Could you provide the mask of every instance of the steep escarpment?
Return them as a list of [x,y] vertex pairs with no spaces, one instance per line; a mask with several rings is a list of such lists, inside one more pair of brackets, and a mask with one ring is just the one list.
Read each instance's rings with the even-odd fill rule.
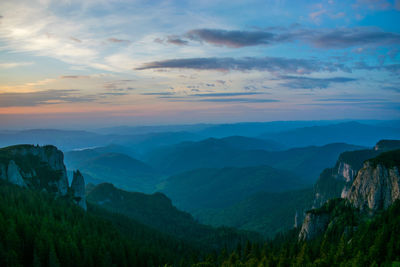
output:
[[301,228],[299,235],[299,239],[302,240],[306,240],[313,239],[324,231],[328,224],[330,219],[329,213],[322,213],[318,214],[312,213],[307,213]]
[[65,166],[63,162],[63,153],[54,146],[48,146],[18,145],[0,149],[0,168],[3,173],[0,177],[12,183],[22,186],[31,187],[62,195],[66,195],[68,190],[68,180]]
[[81,174],[79,170],[75,171],[77,172],[73,172],[73,179],[71,185],[71,190],[75,201],[77,205],[81,207],[85,210],[87,209],[86,200],[85,183],[83,175]]
[[369,149],[345,152],[340,155],[334,167],[326,169],[322,172],[315,186],[315,197],[313,205],[313,208],[319,208],[329,199],[341,197],[342,198],[346,198],[357,174],[360,169],[363,168],[364,161],[374,158],[383,152],[400,148],[400,140],[382,140],[377,143],[373,149]]
[[[393,204],[396,200],[400,199],[400,176],[399,172],[400,166],[400,149],[381,153],[375,157],[365,161],[352,180],[346,183],[345,182],[343,191],[347,190],[346,194],[342,193],[341,198],[336,199],[345,203],[355,209],[352,213],[353,218],[364,214],[373,215],[378,211],[384,210]],[[307,213],[299,235],[299,240],[306,240],[311,239],[327,230],[328,225],[332,224],[337,216],[342,216],[343,213],[333,212],[325,207],[332,201],[324,203],[320,209],[313,209]],[[344,174],[348,174],[351,172],[345,171]],[[352,184],[348,187],[349,182]],[[335,190],[332,186],[331,190]],[[379,150],[372,150],[380,152]]]
[[[66,168],[64,164],[64,156],[62,151],[58,150],[55,146],[49,145],[44,146],[24,145],[17,145],[0,149],[0,178],[18,186],[31,188],[41,191],[45,191],[60,196],[66,196],[69,191],[68,181]],[[82,176],[73,178],[78,182],[73,183],[74,190],[75,198],[79,198],[84,202],[84,181]],[[85,204],[80,201],[80,206],[84,208]]]
[[369,160],[365,162],[362,169],[360,169],[346,197],[353,205],[361,210],[368,210],[374,212],[378,210],[385,209],[395,202],[395,200],[400,198],[400,176],[399,172],[400,166],[400,150],[393,150],[395,151],[386,152],[373,159]]

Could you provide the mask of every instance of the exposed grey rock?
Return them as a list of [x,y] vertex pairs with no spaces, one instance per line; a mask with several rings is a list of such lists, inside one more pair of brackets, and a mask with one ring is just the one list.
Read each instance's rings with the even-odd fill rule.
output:
[[400,198],[400,181],[399,168],[395,166],[389,169],[381,164],[374,165],[368,161],[364,163],[363,168],[359,171],[349,192],[347,198],[353,205],[361,210],[370,210],[373,212],[381,209],[385,209],[392,204],[395,200]]
[[309,212],[306,215],[299,234],[299,240],[309,240],[314,238],[325,231],[326,228],[329,223],[330,219],[329,214],[325,213],[313,214],[315,213]]
[[86,201],[85,184],[84,178],[78,169],[75,173],[75,170],[73,174],[73,179],[71,185],[71,189],[73,193],[74,200],[75,200],[77,204],[85,210],[87,209]]
[[346,182],[352,182],[357,172],[350,165],[350,164],[344,162],[340,162],[339,165],[338,169],[337,174],[339,177],[343,177]]
[[23,178],[22,177],[20,172],[20,168],[18,166],[14,161],[15,160],[10,160],[7,169],[7,180],[11,183],[15,184],[19,186],[26,186],[26,185]]
[[298,228],[299,227],[299,223],[298,218],[299,220],[298,216],[298,212],[296,210],[294,221],[294,228]]
[[[68,181],[66,168],[64,164],[64,157],[63,152],[59,150],[54,146],[49,145],[41,147],[42,146],[24,145],[16,146],[9,152],[13,155],[25,156],[30,154],[39,157],[40,161],[47,163],[52,170],[57,171],[57,177],[53,181],[49,183],[49,186],[53,186],[57,189],[56,192],[61,195],[66,195],[68,190]],[[34,169],[25,173],[21,173],[22,176],[27,179],[36,177],[36,173]]]
[[[325,169],[322,173],[315,186],[315,195],[313,204],[312,208],[318,208],[320,207],[329,200],[335,198],[346,198],[356,176],[358,171],[362,168],[362,161],[375,156],[380,153],[369,152],[367,149],[365,152],[362,150],[360,151],[346,152],[340,155],[338,160],[336,164],[333,168]],[[348,156],[350,152],[352,155],[353,153],[352,157],[356,159],[352,163],[348,162],[348,159],[344,159],[342,155],[347,153]]]

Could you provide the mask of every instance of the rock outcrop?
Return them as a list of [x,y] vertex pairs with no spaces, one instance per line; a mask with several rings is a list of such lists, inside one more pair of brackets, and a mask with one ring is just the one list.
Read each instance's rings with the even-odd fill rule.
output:
[[81,207],[85,210],[87,209],[86,201],[85,182],[83,177],[81,173],[80,173],[78,169],[75,173],[75,170],[73,174],[73,179],[71,185],[71,190],[75,201],[77,205]]
[[[340,155],[336,164],[333,168],[325,169],[321,174],[315,186],[315,196],[313,206],[312,208],[319,208],[330,199],[337,198],[346,198],[358,171],[362,168],[364,161],[374,157],[383,152],[379,150],[369,149],[367,150],[362,150],[345,152]],[[387,144],[385,147],[388,148]]]
[[315,214],[317,213],[308,212],[306,215],[299,234],[299,240],[309,240],[314,238],[325,231],[326,228],[330,221],[330,219],[329,214],[325,213]]
[[[0,149],[0,178],[16,185],[48,192],[60,196],[66,196],[69,190],[67,173],[64,163],[64,154],[54,146],[16,145]],[[81,173],[78,171],[74,173],[73,182],[72,180],[71,189],[75,202],[80,206],[86,210],[85,187],[84,179]]]
[[10,182],[19,186],[26,186],[24,180],[21,175],[21,171],[20,169],[14,161],[15,160],[10,160],[7,169],[7,180]]
[[327,200],[340,198],[348,204],[352,209],[356,208],[363,212],[367,212],[373,214],[377,211],[386,209],[398,199],[400,199],[400,149],[394,150],[390,149],[400,147],[400,141],[392,140],[385,140],[378,142],[374,149],[349,152],[342,153],[335,167],[323,171],[315,187],[315,197],[313,210],[307,213],[302,225],[298,240],[308,240],[323,232],[333,218],[329,218],[329,213],[319,212],[320,207],[332,206],[332,201]]
[[356,178],[346,198],[356,207],[363,211],[367,210],[374,212],[378,210],[385,209],[391,205],[395,200],[400,198],[400,181],[399,166],[393,166],[389,168],[382,164],[375,165],[371,162],[367,161],[358,173]]
[[[8,155],[9,158],[14,158],[18,165],[22,170],[21,175],[27,184],[36,184],[34,180],[38,178],[38,171],[43,173],[43,170],[38,170],[41,166],[35,166],[32,162],[44,164],[48,166],[52,173],[46,172],[53,177],[46,177],[46,191],[50,188],[57,193],[61,195],[66,195],[68,188],[68,181],[66,169],[64,162],[64,154],[54,146],[49,145],[45,146],[23,145],[18,145],[5,148],[0,151]],[[31,162],[24,162],[29,161]]]

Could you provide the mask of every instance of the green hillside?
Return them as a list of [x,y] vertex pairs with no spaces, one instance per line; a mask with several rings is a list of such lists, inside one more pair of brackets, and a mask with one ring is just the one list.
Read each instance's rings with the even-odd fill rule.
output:
[[117,188],[110,184],[101,184],[91,189],[87,197],[88,201],[112,212],[122,214],[164,233],[171,235],[180,239],[189,241],[193,243],[200,244],[204,247],[210,247],[216,249],[224,247],[234,247],[234,245],[248,238],[255,240],[259,239],[259,235],[252,233],[241,233],[235,230],[227,228],[215,228],[200,224],[194,220],[190,214],[180,211],[172,205],[171,200],[161,193],[157,193],[150,195],[134,192],[128,192]]
[[278,193],[259,192],[245,199],[234,205],[224,209],[218,209],[202,210],[194,214],[201,222],[215,226],[221,226],[223,225],[246,230],[258,232],[269,238],[273,238],[277,233],[284,232],[293,228],[295,221],[295,215],[298,214],[298,224],[302,224],[303,214],[312,204],[313,198],[313,189],[308,189]]
[[303,180],[292,173],[280,170],[267,166],[256,166],[254,167],[234,168],[228,167],[220,169],[201,169],[185,172],[168,178],[162,185],[161,191],[171,198],[174,204],[179,208],[190,211],[197,211],[198,209],[219,208],[228,207],[249,196],[255,193],[263,191],[268,192],[280,192],[302,188],[304,188],[306,183]]
[[0,266],[105,266],[159,266],[167,263],[188,266],[192,260],[192,255],[201,255],[198,250],[191,248],[191,246],[141,224],[124,216],[113,215],[90,204],[87,213],[67,199],[61,198],[54,199],[50,194],[17,187],[0,180]]

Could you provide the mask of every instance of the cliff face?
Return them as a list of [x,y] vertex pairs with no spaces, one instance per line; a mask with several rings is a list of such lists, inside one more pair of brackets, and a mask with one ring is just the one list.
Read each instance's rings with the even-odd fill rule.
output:
[[30,187],[48,191],[60,195],[66,195],[68,190],[68,180],[65,166],[63,162],[63,153],[54,146],[42,146],[44,147],[29,145],[19,145],[0,149],[0,178],[7,180],[12,183],[22,186]]
[[309,240],[314,238],[323,232],[326,228],[329,223],[330,219],[329,214],[324,213],[322,214],[307,213],[301,228],[299,235],[299,240]]
[[313,208],[320,208],[327,200],[335,198],[346,198],[358,172],[363,166],[364,161],[375,157],[394,144],[398,143],[391,140],[389,141],[381,141],[378,143],[382,149],[372,149],[353,151],[345,152],[340,155],[336,164],[333,168],[326,169],[321,174],[315,186],[315,197],[312,209]]
[[384,152],[396,150],[400,148],[400,140],[382,140],[377,143],[373,149],[369,149],[345,152],[340,155],[336,164],[333,168],[326,169],[321,174],[315,186],[315,197],[312,209],[313,208],[320,208],[327,200],[334,198],[347,198],[349,191],[358,172],[363,167],[364,161],[375,157]]
[[374,165],[371,161],[367,161],[364,165],[362,169],[358,172],[357,176],[346,197],[353,205],[361,210],[369,210],[373,212],[389,207],[395,200],[400,198],[400,181],[399,166],[394,166],[388,167],[383,164]]
[[87,208],[86,201],[85,184],[84,179],[82,175],[79,171],[74,172],[73,175],[73,179],[71,185],[71,190],[73,194],[74,200],[78,206],[82,207],[85,211]]
[[[353,166],[347,166],[338,161],[337,168],[325,170],[321,175],[320,180],[324,182],[325,187],[324,190],[329,190],[337,193],[339,191],[334,189],[335,183],[328,184],[338,177],[343,180],[343,190],[341,196],[342,200],[353,208],[373,214],[377,211],[382,210],[387,208],[400,198],[400,149],[388,151],[383,153],[379,150],[369,150],[365,156],[355,158],[359,162],[362,157],[370,156],[372,152],[380,154],[364,162],[361,168],[358,170],[356,175]],[[328,206],[333,201],[328,201],[319,209],[315,209],[307,213],[299,235],[299,240],[304,240],[311,239],[324,231],[332,218],[327,217],[325,212],[320,212],[321,209],[326,211]]]

